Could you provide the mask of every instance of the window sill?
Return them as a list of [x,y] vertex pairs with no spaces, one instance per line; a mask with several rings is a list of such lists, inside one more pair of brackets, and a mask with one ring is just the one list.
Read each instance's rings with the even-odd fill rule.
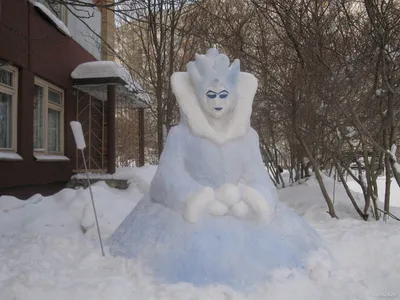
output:
[[71,160],[67,157],[62,155],[54,155],[38,154],[34,154],[36,161],[45,162],[52,162],[65,161],[69,161]]
[[0,160],[3,161],[19,161],[23,160],[23,158],[15,152],[7,151],[0,151]]

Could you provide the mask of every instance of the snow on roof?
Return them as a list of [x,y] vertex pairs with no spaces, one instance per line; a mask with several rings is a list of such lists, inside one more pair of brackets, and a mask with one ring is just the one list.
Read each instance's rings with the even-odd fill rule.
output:
[[94,61],[84,63],[75,68],[75,70],[71,73],[71,77],[74,79],[104,78],[120,78],[125,81],[126,85],[125,86],[129,91],[133,93],[142,101],[150,105],[151,101],[150,96],[144,90],[139,83],[133,80],[131,75],[127,69],[117,63],[113,61]]
[[55,25],[61,32],[70,37],[71,37],[70,31],[68,29],[64,23],[44,5],[36,1],[33,4],[33,5],[46,15]]

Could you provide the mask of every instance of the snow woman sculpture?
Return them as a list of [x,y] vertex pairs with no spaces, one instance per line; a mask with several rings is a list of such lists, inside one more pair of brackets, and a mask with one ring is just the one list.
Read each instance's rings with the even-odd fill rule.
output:
[[266,281],[271,271],[280,267],[301,269],[306,267],[305,259],[308,253],[320,247],[319,237],[301,218],[279,201],[260,154],[258,135],[250,126],[253,98],[257,89],[257,80],[252,74],[240,72],[240,63],[236,59],[231,65],[227,56],[218,53],[217,49],[210,49],[206,55],[196,55],[195,61],[187,63],[187,72],[175,72],[171,79],[172,87],[181,111],[181,123],[170,130],[149,194],[144,197],[111,237],[111,251],[113,255],[142,259],[152,272],[155,279],[165,283],[188,282],[196,285],[225,284],[238,289],[244,289]]

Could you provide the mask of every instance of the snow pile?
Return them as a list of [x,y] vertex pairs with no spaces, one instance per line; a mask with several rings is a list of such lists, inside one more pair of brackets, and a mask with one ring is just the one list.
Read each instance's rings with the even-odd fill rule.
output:
[[55,15],[44,5],[38,2],[35,2],[34,5],[37,8],[50,19],[50,20],[57,28],[59,30],[64,34],[70,37],[71,37],[71,33],[70,32],[64,23]]
[[[147,165],[139,168],[123,167],[117,168],[115,174],[97,173],[88,173],[90,179],[102,179],[104,180],[108,179],[123,180],[128,180],[128,183],[135,185],[143,195],[149,190],[150,183],[155,174],[156,170],[157,170],[157,166],[151,165]],[[79,173],[72,176],[71,179],[85,179],[87,178],[85,173]]]
[[[261,286],[250,294],[239,294],[224,286],[210,286],[203,288],[195,288],[188,284],[161,285],[154,282],[152,277],[139,261],[114,258],[108,255],[103,259],[95,234],[90,234],[91,228],[84,235],[81,225],[84,209],[89,200],[89,191],[66,189],[50,197],[35,196],[24,202],[11,197],[0,197],[0,299],[37,300],[68,300],[153,299],[178,300],[197,299],[230,300],[283,299],[358,299],[395,298],[400,296],[400,223],[395,221],[383,222],[365,222],[360,220],[341,186],[337,183],[335,207],[341,220],[334,220],[329,217],[317,184],[313,178],[305,183],[279,190],[280,199],[305,218],[319,233],[337,262],[336,266],[328,266],[320,256],[324,253],[315,253],[308,262],[314,266],[308,277],[284,268],[274,272],[272,281]],[[135,184],[123,191],[109,188],[102,182],[93,185],[94,194],[100,218],[99,222],[106,245],[109,235],[137,203],[142,195]],[[151,168],[136,171],[136,177],[148,185],[151,178]],[[332,195],[332,183],[326,178],[328,189]],[[399,214],[400,209],[392,208],[394,214]]]
[[125,87],[131,92],[132,92],[142,101],[147,104],[150,104],[151,102],[150,96],[144,90],[137,81],[134,81],[129,71],[122,66],[117,63],[113,61],[93,61],[84,63],[75,68],[75,70],[70,74],[73,79],[101,78],[120,78],[124,80],[127,84]]

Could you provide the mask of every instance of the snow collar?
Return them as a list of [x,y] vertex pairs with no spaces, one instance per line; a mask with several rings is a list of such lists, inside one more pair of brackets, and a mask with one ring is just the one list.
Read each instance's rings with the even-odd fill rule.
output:
[[232,118],[227,125],[229,127],[226,133],[223,135],[215,130],[209,123],[196,97],[195,91],[192,84],[189,76],[187,72],[175,72],[171,78],[171,84],[172,90],[177,100],[181,113],[181,122],[186,123],[194,135],[208,139],[219,145],[223,144],[228,141],[234,139],[244,136],[248,131],[250,127],[250,119],[252,111],[252,105],[258,84],[256,77],[250,73],[240,72],[237,84],[237,94],[236,105],[234,109]]

